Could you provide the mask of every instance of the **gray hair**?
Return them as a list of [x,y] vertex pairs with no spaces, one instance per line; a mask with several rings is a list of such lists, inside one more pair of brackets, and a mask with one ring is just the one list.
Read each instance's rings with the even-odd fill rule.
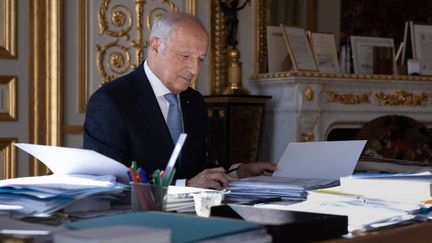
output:
[[160,44],[159,47],[159,52],[163,52],[166,47],[167,41],[172,31],[184,24],[190,23],[191,20],[201,25],[203,29],[205,29],[201,22],[194,16],[187,13],[181,12],[173,12],[171,11],[154,20],[151,32],[148,40],[154,39],[158,39]]

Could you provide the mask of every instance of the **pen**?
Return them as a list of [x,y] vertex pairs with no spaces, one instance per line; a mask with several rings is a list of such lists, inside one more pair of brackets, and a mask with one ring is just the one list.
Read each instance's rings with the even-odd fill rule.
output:
[[229,174],[230,173],[238,170],[239,166],[238,165],[237,167],[230,169],[226,171],[226,174]]
[[282,201],[282,198],[280,197],[272,197],[268,198],[263,198],[252,200],[246,203],[243,204],[245,205],[253,205],[267,203],[269,202]]
[[141,166],[139,169],[138,167],[138,172],[141,178],[141,182],[144,183],[148,183],[148,179],[144,170]]

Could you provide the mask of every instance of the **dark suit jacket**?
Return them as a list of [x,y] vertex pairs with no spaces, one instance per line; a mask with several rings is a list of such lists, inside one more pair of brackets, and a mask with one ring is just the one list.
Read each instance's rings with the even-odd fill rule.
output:
[[[133,159],[146,170],[147,175],[158,169],[164,169],[174,148],[174,144],[152,88],[141,64],[137,69],[126,75],[121,77],[98,89],[91,97],[88,104],[84,127],[84,148],[94,150],[122,163],[129,167]],[[206,141],[207,133],[207,115],[204,100],[201,93],[189,88],[180,94],[181,103],[185,133],[188,135],[182,151],[181,158],[176,165],[175,179],[187,179],[193,177],[207,167],[207,145]]]

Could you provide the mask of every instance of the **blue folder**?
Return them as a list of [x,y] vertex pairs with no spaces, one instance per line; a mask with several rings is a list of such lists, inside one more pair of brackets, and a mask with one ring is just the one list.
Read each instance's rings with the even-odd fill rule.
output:
[[145,212],[137,212],[82,220],[66,224],[65,226],[72,229],[86,229],[100,227],[106,227],[116,225],[137,225],[151,227],[167,228],[171,230],[171,242],[192,242],[215,238],[233,234],[256,230],[262,227],[258,224],[239,220],[224,218],[206,218],[190,215],[174,213],[168,213],[152,211]]

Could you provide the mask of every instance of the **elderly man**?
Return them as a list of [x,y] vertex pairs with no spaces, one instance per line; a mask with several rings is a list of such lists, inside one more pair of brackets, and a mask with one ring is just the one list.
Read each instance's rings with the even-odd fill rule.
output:
[[135,70],[98,89],[89,100],[84,127],[84,147],[104,154],[129,166],[134,159],[148,174],[157,169],[165,168],[180,132],[184,132],[188,135],[180,157],[176,165],[175,184],[207,188],[221,189],[231,181],[247,176],[272,173],[276,167],[271,163],[260,162],[249,164],[240,164],[235,174],[227,174],[225,169],[221,167],[216,168],[207,161],[207,115],[204,100],[200,93],[190,88],[190,84],[197,79],[202,63],[207,54],[209,40],[207,32],[198,19],[186,13],[173,12],[167,14],[156,20],[149,38],[149,46],[147,59]]

